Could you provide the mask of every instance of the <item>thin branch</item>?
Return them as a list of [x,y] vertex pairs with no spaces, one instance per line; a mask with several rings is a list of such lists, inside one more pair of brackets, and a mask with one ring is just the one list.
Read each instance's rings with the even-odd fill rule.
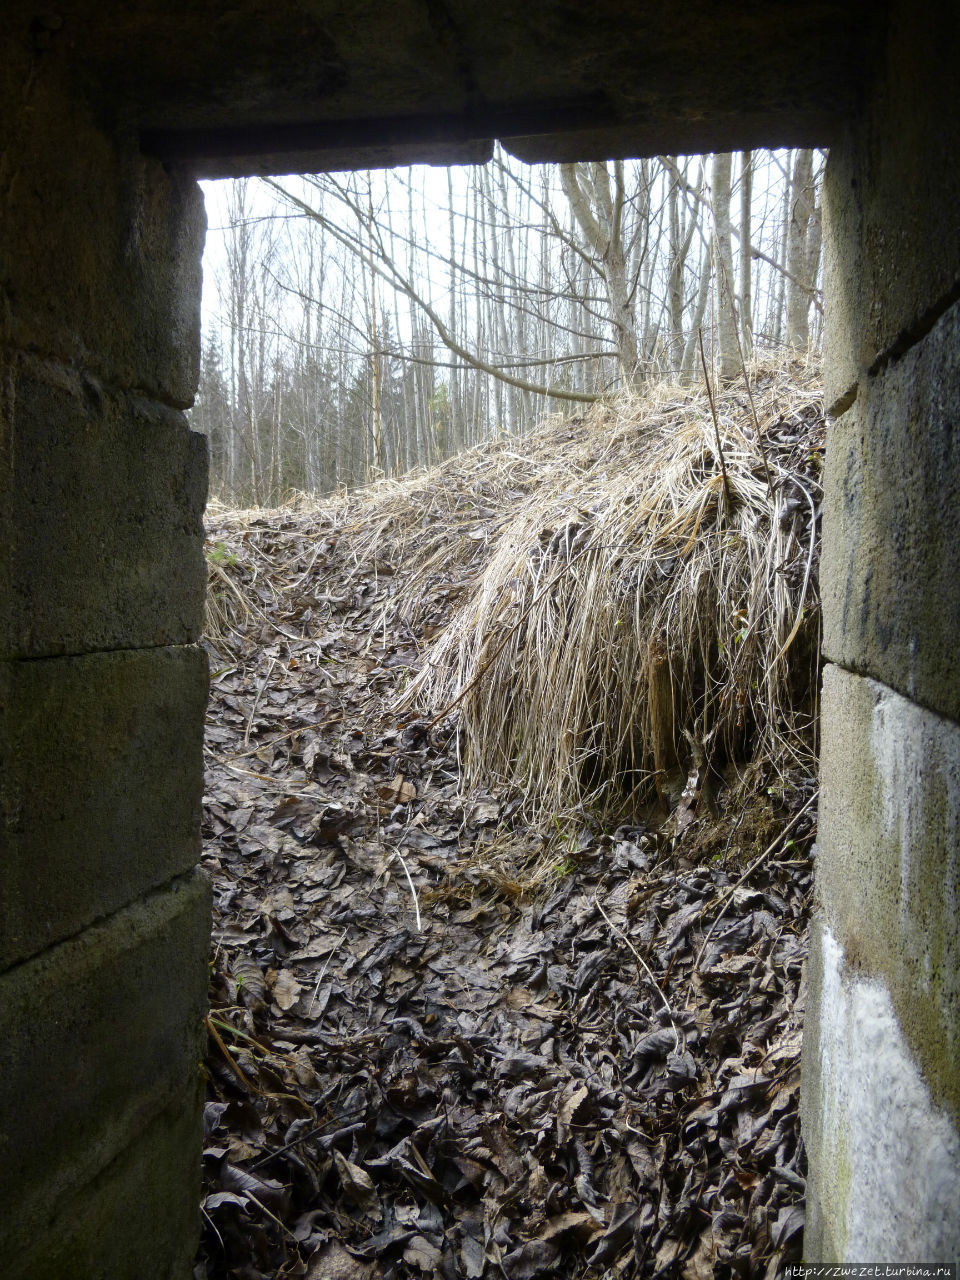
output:
[[[598,394],[571,391],[534,383],[513,376],[482,359],[461,345],[449,330],[435,309],[406,279],[392,261],[382,243],[378,248],[378,260],[371,259],[370,265],[380,277],[415,303],[427,316],[444,345],[472,367],[518,389],[559,400],[581,403],[598,403],[603,397]],[[353,252],[360,252],[358,242],[273,179],[263,178],[263,182],[324,227],[325,231]]]

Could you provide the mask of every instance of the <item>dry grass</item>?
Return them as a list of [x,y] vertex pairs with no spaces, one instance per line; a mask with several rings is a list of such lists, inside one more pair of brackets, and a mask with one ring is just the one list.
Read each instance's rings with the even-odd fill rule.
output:
[[544,831],[587,807],[610,819],[658,798],[669,808],[692,763],[713,767],[760,758],[781,769],[814,766],[819,633],[818,556],[823,419],[817,370],[796,364],[756,369],[750,374],[756,415],[742,384],[716,395],[717,429],[705,388],[656,387],[642,398],[599,405],[585,417],[551,421],[524,439],[507,438],[469,451],[434,468],[323,501],[295,494],[280,511],[216,512],[216,531],[231,555],[252,523],[294,532],[298,563],[283,567],[282,537],[256,565],[229,563],[212,550],[208,634],[217,642],[263,625],[254,587],[272,575],[272,591],[292,595],[324,568],[303,570],[303,538],[337,546],[337,592],[354,582],[391,579],[373,625],[409,627],[424,645],[423,660],[399,707],[458,721],[465,785],[507,786],[525,795],[526,815]]
[[[822,420],[817,379],[778,371],[759,376],[755,396],[759,436],[744,389],[730,389],[717,398],[719,443],[705,391],[660,387],[654,396],[599,407],[584,419],[550,425],[523,443],[523,460],[536,462],[535,479],[505,447],[485,451],[484,500],[495,512],[479,573],[464,592],[462,570],[476,567],[476,555],[459,554],[449,533],[441,550],[461,603],[429,651],[408,696],[437,716],[458,713],[466,782],[505,783],[524,792],[530,817],[540,822],[589,807],[610,817],[681,785],[690,761],[705,767],[761,756],[775,765],[813,765],[819,617],[816,571]],[[407,588],[409,612],[422,614],[429,591],[416,585],[422,573],[434,584],[436,554],[427,554]]]

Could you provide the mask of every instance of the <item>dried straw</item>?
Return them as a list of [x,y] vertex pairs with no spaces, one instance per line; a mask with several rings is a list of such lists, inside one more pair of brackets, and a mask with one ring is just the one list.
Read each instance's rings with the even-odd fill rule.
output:
[[457,720],[466,785],[507,786],[524,794],[528,817],[544,829],[588,806],[608,817],[679,793],[688,769],[762,758],[776,767],[811,769],[815,755],[819,623],[818,566],[820,484],[824,423],[817,371],[794,363],[752,371],[753,406],[742,386],[715,394],[716,424],[704,388],[657,387],[640,397],[595,406],[586,417],[551,421],[523,439],[508,437],[468,451],[431,469],[324,500],[293,494],[280,510],[214,513],[215,535],[230,553],[225,559],[212,550],[208,633],[220,649],[262,632],[268,620],[259,605],[268,590],[296,615],[296,593],[332,598],[361,584],[377,586],[372,630],[402,628],[425,648],[397,709]]
[[[468,590],[450,573],[461,603],[430,649],[404,701],[426,707],[435,718],[458,714],[466,783],[507,784],[526,795],[529,816],[541,822],[584,808],[621,813],[681,783],[687,770],[760,756],[782,767],[813,763],[819,622],[816,574],[823,424],[818,385],[810,374],[800,384],[782,374],[759,377],[755,395],[763,453],[744,392],[728,389],[716,399],[716,426],[704,391],[661,387],[655,396],[598,407],[586,418],[549,426],[517,447],[538,465],[535,482],[517,483],[504,449],[487,455],[488,464],[508,463],[485,498],[497,511],[483,566]],[[416,573],[407,588],[410,613],[423,613],[428,592],[416,592]],[[448,536],[443,553],[452,570],[458,559]],[[774,481],[766,483],[764,456]]]

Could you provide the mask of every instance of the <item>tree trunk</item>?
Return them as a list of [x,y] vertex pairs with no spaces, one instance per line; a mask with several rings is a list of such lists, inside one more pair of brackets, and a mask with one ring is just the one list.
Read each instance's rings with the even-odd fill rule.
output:
[[636,318],[627,283],[625,254],[623,238],[624,172],[622,161],[614,162],[614,189],[611,193],[609,171],[604,163],[560,165],[561,182],[577,223],[592,252],[599,261],[600,272],[604,281],[621,379],[627,388],[636,386],[639,364]]
[[796,154],[791,182],[790,213],[787,235],[787,276],[786,285],[787,307],[787,343],[794,348],[806,349],[809,338],[808,321],[813,285],[807,274],[808,233],[813,213],[813,175],[812,170],[813,152],[809,149],[799,149]]
[[739,308],[740,328],[744,357],[749,357],[753,348],[752,300],[752,249],[751,238],[753,170],[753,152],[748,150],[742,153],[739,263],[740,272],[739,295]]
[[709,241],[705,241],[702,256],[698,294],[691,325],[686,338],[680,372],[680,381],[687,384],[693,381],[694,362],[698,347],[698,336],[706,310],[711,276],[710,265],[710,248]]
[[725,380],[732,380],[738,375],[740,362],[737,338],[737,321],[734,297],[735,278],[733,264],[730,216],[731,188],[731,153],[717,153],[714,157],[712,170],[711,191],[714,215],[716,254],[716,283],[718,303],[718,338],[720,357],[720,377]]

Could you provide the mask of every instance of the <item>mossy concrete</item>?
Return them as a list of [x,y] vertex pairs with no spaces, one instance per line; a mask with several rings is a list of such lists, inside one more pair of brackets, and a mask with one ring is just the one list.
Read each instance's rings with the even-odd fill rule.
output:
[[802,1073],[802,1122],[808,1157],[817,1172],[808,1185],[804,1250],[807,1261],[872,1261],[955,1262],[960,1256],[960,1215],[957,1211],[957,1180],[960,1169],[960,1133],[954,1116],[934,1101],[919,1062],[908,1046],[885,983],[858,967],[855,955],[845,953],[827,926],[817,921],[812,932],[808,972],[807,1018]]
[[4,1263],[4,1280],[189,1280],[197,1244],[199,1161],[186,1162],[184,1154],[196,1149],[197,1103],[204,1087],[198,1073],[196,1084],[134,1137],[132,1143],[75,1196],[51,1207],[41,1229]]
[[136,395],[111,390],[87,375],[18,355],[5,361],[6,399],[0,406],[0,645],[0,656],[27,657],[188,643],[197,638],[201,624],[206,575],[202,552],[202,515],[206,494],[206,440],[189,429],[182,413]]
[[[68,941],[0,976],[0,1003],[4,1024],[0,1055],[3,1101],[0,1117],[0,1259],[13,1259],[30,1278],[58,1274],[42,1267],[21,1266],[20,1258],[57,1256],[57,1249],[75,1248],[92,1261],[60,1273],[59,1279],[170,1274],[171,1260],[189,1248],[196,1228],[184,1215],[186,1199],[198,1196],[200,1099],[201,1021],[206,1002],[210,887],[196,871],[147,896]],[[135,1170],[143,1202],[130,1204],[132,1186],[125,1193],[130,1217],[121,1218],[122,1203],[111,1200],[123,1181],[115,1173],[125,1162]],[[174,1211],[183,1238],[153,1235],[150,1224]],[[99,1225],[109,1222],[120,1235],[114,1240],[96,1240]],[[116,1272],[108,1259],[129,1256]],[[151,1164],[157,1185],[148,1191]],[[148,1261],[155,1248],[164,1261]],[[60,1239],[50,1233],[59,1223]]]
[[207,656],[196,646],[0,664],[0,864],[4,868],[0,894],[0,969],[51,946],[194,866],[198,858],[202,767],[201,739],[207,688]]
[[877,24],[863,28],[871,80],[862,111],[853,114],[832,142],[824,187],[825,312],[825,389],[828,406],[846,407],[865,378],[908,349],[960,294],[960,236],[957,231],[960,202],[960,113],[957,109],[955,70],[960,63],[960,21],[953,0],[898,1],[885,7],[886,39]]
[[854,405],[833,424],[828,433],[821,578],[825,656],[844,667],[869,674],[929,708],[960,722],[960,535],[960,305],[952,305],[912,349],[866,385]]
[[817,885],[818,909],[811,936],[802,1069],[802,1128],[810,1165],[804,1255],[809,1262],[859,1262],[871,1260],[956,1261],[960,1255],[960,1215],[956,1211],[960,1169],[960,726],[923,708],[876,681],[828,665],[824,673]]
[[929,712],[877,682],[828,666],[825,671],[822,704],[821,791],[819,826],[818,901],[825,926],[843,949],[846,965],[854,971],[879,978],[888,990],[905,1038],[920,1065],[936,1105],[945,1107],[960,1125],[960,725]]
[[3,121],[3,160],[0,175],[0,350],[30,352],[81,371],[101,384],[135,390],[145,397],[185,409],[192,403],[198,376],[202,245],[206,227],[202,196],[194,180],[138,153],[128,125],[101,108],[98,113],[77,93],[67,45],[79,24],[58,11],[47,29],[32,7],[21,20],[5,12],[4,58],[0,61],[0,105]]
[[192,869],[198,854],[205,660],[198,647],[205,583],[201,524],[206,486],[205,444],[182,415],[195,393],[199,359],[200,261],[205,221],[199,189],[190,177],[140,153],[132,123],[84,91],[90,68],[69,58],[82,19],[70,4],[54,12],[4,12],[4,55],[0,62],[0,720],[0,1242],[0,1274],[22,1280],[188,1280],[197,1233],[202,1090],[200,1076],[209,930],[209,887]]
[[827,400],[836,419],[827,444],[821,576],[827,666],[824,677],[817,897],[803,1053],[803,1127],[809,1158],[805,1255],[809,1262],[956,1261],[960,1253],[960,1137],[960,677],[957,662],[960,623],[960,233],[960,170],[955,162],[960,136],[955,84],[960,38],[955,4],[892,0],[862,102],[831,146],[824,189]]

